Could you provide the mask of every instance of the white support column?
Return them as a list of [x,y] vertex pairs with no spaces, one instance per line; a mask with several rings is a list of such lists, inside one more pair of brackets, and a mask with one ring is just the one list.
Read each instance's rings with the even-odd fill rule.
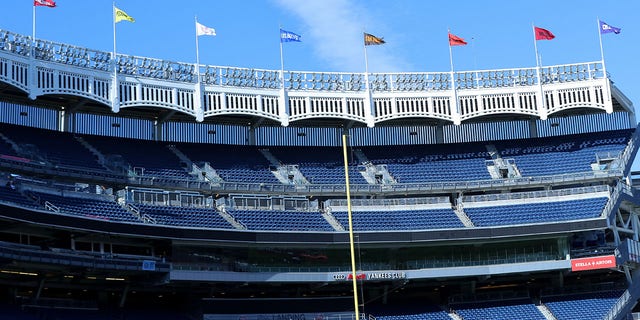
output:
[[62,85],[60,82],[61,77],[60,76],[60,70],[55,69],[52,73],[53,75],[53,87],[51,88],[47,88],[45,89],[58,91],[62,89]]
[[220,108],[221,110],[225,110],[227,109],[227,105],[226,94],[225,92],[220,92]]
[[[348,108],[349,110],[347,103],[347,99],[346,97],[342,97],[340,100],[341,105],[343,106],[342,110],[342,114],[347,117],[348,117],[353,114],[350,114]],[[355,115],[356,116],[358,116],[357,111]]]
[[[202,122],[204,118],[204,103],[203,99],[204,99],[203,93],[202,86],[200,82],[197,82],[195,86],[194,95],[194,111],[197,123],[198,122]],[[176,101],[178,100],[173,100]]]
[[365,90],[366,92],[364,101],[365,105],[364,104],[365,114],[365,120],[367,127],[371,128],[375,126],[375,108],[373,99],[371,91],[369,87],[370,86],[368,78],[368,71],[365,75],[365,83],[366,87]]
[[[29,65],[28,69],[29,69],[28,89],[29,95],[28,95],[30,99],[34,100],[37,98],[39,91],[38,84],[38,80],[37,63],[35,57],[32,56],[29,60]],[[36,52],[34,48],[31,52],[32,54]]]
[[365,119],[367,126],[371,128],[375,126],[374,109],[375,109],[372,97],[370,93],[371,92],[367,93],[364,100],[365,106]]
[[603,91],[603,98],[605,106],[605,109],[606,113],[610,114],[614,111],[613,110],[611,87],[611,83],[607,76],[602,80],[604,80]]
[[303,114],[308,115],[311,113],[311,99],[308,95],[306,98],[305,96],[305,101],[304,110]]
[[538,113],[541,120],[546,120],[548,115],[546,106],[544,102],[545,97],[544,96],[544,91],[542,86],[542,82],[541,73],[540,67],[536,67],[536,74],[538,82],[538,89],[536,94],[536,98],[538,110]]
[[[112,101],[112,112],[117,113],[119,112],[120,107],[120,103],[118,97],[119,97],[118,92],[119,88],[119,84],[117,78],[117,73],[115,72],[110,76],[112,76],[112,80],[111,84],[112,88],[111,103]],[[117,68],[117,65],[113,67]]]
[[264,112],[263,105],[262,97],[264,97],[261,94],[257,94],[256,97],[256,110],[253,110],[253,111],[261,113]]
[[282,87],[279,92],[278,103],[278,109],[281,125],[285,127],[288,126],[289,122],[290,108],[289,99],[287,90],[283,87]]
[[456,84],[455,79],[455,75],[453,71],[451,71],[451,89],[450,104],[451,116],[454,124],[456,125],[460,125],[461,123],[461,118],[460,114],[458,101]]

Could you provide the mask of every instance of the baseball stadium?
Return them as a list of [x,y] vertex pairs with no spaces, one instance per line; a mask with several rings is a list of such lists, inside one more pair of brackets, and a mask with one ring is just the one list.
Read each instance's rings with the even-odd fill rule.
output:
[[633,103],[614,83],[603,60],[507,69],[438,72],[356,73],[273,70],[196,64],[102,51],[33,37],[0,29],[0,319],[51,320],[83,319],[202,320],[304,320],[633,319],[640,292],[639,201],[632,170],[639,139]]

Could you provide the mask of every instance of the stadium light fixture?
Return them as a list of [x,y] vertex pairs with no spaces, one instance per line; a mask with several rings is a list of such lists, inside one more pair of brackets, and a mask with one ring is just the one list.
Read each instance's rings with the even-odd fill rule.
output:
[[110,281],[125,281],[125,279],[123,278],[110,277],[106,277],[105,280]]
[[6,270],[0,270],[1,273],[12,274],[23,275],[34,276],[38,276],[38,274],[37,273],[25,272],[16,271]]

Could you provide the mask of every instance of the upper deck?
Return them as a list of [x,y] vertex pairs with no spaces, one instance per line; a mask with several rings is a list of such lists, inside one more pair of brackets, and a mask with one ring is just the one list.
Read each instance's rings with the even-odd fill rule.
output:
[[632,103],[611,86],[601,61],[563,65],[509,69],[445,72],[378,73],[334,73],[307,71],[281,71],[205,65],[169,61],[152,58],[117,54],[115,61],[112,53],[36,39],[0,29],[0,81],[13,86],[33,99],[47,95],[69,95],[114,112],[127,108],[167,109],[190,117],[199,122],[211,117],[222,116],[244,116],[268,119],[286,126],[295,121],[321,119],[332,119],[358,122],[373,127],[385,121],[418,118],[459,124],[464,121],[485,116],[500,114],[546,119],[550,115],[574,108],[587,108],[611,113],[616,105],[633,114]]

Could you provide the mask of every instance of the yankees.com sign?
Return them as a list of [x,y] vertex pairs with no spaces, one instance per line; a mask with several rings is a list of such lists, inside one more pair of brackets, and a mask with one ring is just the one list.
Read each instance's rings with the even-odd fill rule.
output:
[[[356,273],[356,280],[387,280],[406,279],[406,272],[366,272],[364,273]],[[338,281],[344,281],[353,280],[353,273],[337,273],[333,275],[333,280]]]

